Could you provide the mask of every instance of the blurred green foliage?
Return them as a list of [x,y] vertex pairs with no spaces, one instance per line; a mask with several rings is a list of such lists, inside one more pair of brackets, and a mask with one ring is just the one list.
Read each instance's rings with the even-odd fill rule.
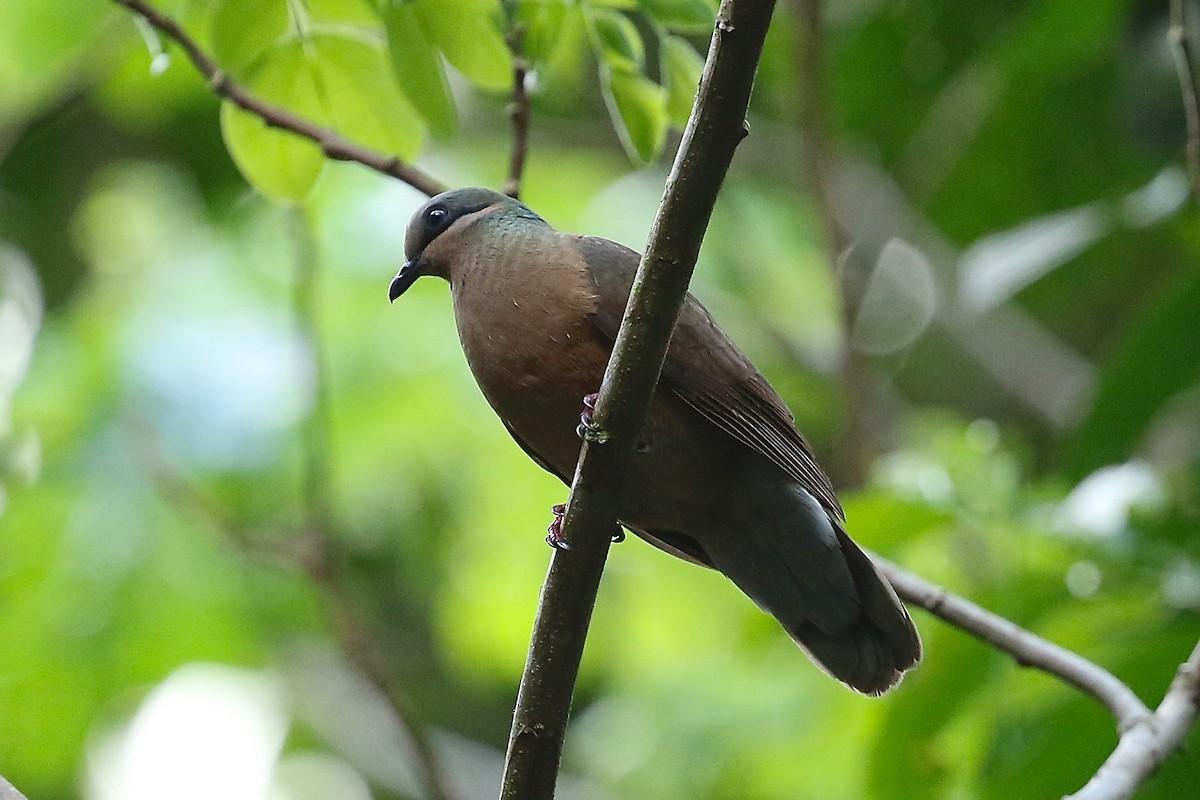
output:
[[[351,612],[427,721],[462,797],[492,796],[547,554],[541,531],[566,490],[527,461],[495,421],[464,367],[444,286],[423,280],[393,309],[384,300],[418,193],[351,165],[325,163],[317,149],[218,103],[180,51],[104,0],[0,3],[0,632],[0,771],[33,799],[179,796],[201,772],[237,796],[319,797],[420,797],[410,749],[335,642],[345,614],[302,568],[316,522],[332,533]],[[875,458],[867,485],[842,492],[852,532],[864,544],[1111,669],[1153,706],[1200,634],[1200,229],[1183,162],[1183,119],[1160,3],[1033,0],[862,2],[829,4],[825,28],[831,155],[830,211],[849,233],[876,298],[854,322],[855,341],[872,343],[866,395]],[[851,695],[811,668],[785,636],[722,579],[631,541],[614,548],[601,592],[567,746],[563,796],[686,798],[1051,798],[1081,786],[1115,744],[1114,722],[1089,699],[919,612],[927,659],[895,693],[874,702]],[[533,74],[534,134],[522,197],[557,227],[643,243],[701,65],[714,5],[706,0],[476,0],[455,4],[408,0],[159,0],[228,71],[258,93],[362,143],[411,158],[450,184],[501,184],[511,142],[505,108],[512,67],[506,34],[517,28]],[[827,464],[845,413],[836,368],[842,325],[797,122],[796,3],[781,3],[763,60],[749,125],[702,254],[694,288],[779,389]],[[1169,760],[1140,797],[1192,797],[1200,775],[1194,748]],[[201,685],[250,716],[198,718],[152,714]],[[316,319],[297,319],[296,276],[315,265]],[[211,754],[203,769],[170,760]]]

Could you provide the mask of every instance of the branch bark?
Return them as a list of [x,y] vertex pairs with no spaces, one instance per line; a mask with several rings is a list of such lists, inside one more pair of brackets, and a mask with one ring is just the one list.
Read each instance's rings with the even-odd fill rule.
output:
[[553,797],[572,694],[590,619],[616,516],[624,470],[649,405],[719,189],[745,130],[744,119],[756,70],[774,6],[773,0],[722,0],[697,98],[676,157],[599,393],[594,416],[595,426],[585,441],[573,483],[562,534],[572,549],[554,551],[543,591],[515,711],[500,798],[527,800]]
[[288,216],[295,253],[295,278],[293,290],[293,314],[299,334],[308,345],[312,362],[314,401],[310,416],[301,424],[301,491],[305,536],[312,546],[297,561],[326,597],[334,633],[344,653],[369,682],[373,684],[387,700],[413,745],[415,768],[429,800],[453,800],[440,757],[406,691],[399,685],[374,644],[377,640],[347,587],[336,529],[331,454],[329,384],[317,311],[319,268],[318,255],[304,211],[294,208]]
[[1193,183],[1193,193],[1200,198],[1200,65],[1192,48],[1191,30],[1185,0],[1170,0],[1170,25],[1167,35],[1175,53],[1177,69],[1187,124],[1187,151],[1189,167]]
[[1182,747],[1185,736],[1195,723],[1200,705],[1200,642],[1181,666],[1163,700],[1154,713],[1123,733],[1113,753],[1083,788],[1064,800],[1127,800],[1172,752]]
[[216,95],[259,117],[269,126],[290,132],[317,143],[327,158],[338,161],[354,162],[397,179],[430,196],[445,190],[446,186],[425,172],[393,155],[379,153],[349,140],[334,131],[320,126],[288,110],[261,100],[229,77],[209,55],[173,19],[142,0],[113,0],[141,17],[154,28],[180,45]]
[[[377,644],[384,637],[372,627],[350,589],[339,544],[331,468],[331,438],[329,430],[329,391],[317,314],[319,266],[309,226],[302,212],[293,209],[288,222],[296,259],[292,301],[293,320],[302,339],[308,344],[313,362],[314,408],[300,430],[301,467],[300,496],[303,517],[299,528],[271,534],[247,529],[224,508],[171,469],[148,440],[142,450],[142,458],[159,491],[172,503],[204,521],[244,554],[282,567],[301,570],[323,596],[330,632],[350,663],[383,697],[410,741],[415,771],[428,800],[455,800],[445,767],[425,725],[403,686],[396,680]],[[0,800],[5,799],[0,783]]]
[[519,197],[525,165],[528,156],[530,124],[532,112],[532,105],[527,86],[529,64],[524,55],[523,43],[524,31],[517,23],[513,23],[505,38],[513,58],[513,86],[507,112],[511,121],[513,136],[508,174],[503,190],[505,194],[515,198]]
[[[616,512],[621,476],[649,403],[718,190],[745,129],[742,121],[774,3],[769,0],[722,0],[696,104],[668,182],[595,409],[595,426],[581,453],[562,534],[573,549],[555,552],[550,565],[513,721],[501,798],[552,797],[572,694]],[[1050,673],[1098,700],[1115,715],[1121,735],[1117,748],[1088,784],[1068,800],[1105,800],[1129,797],[1183,739],[1196,720],[1200,691],[1200,643],[1182,667],[1157,710],[1152,713],[1124,683],[1101,667],[876,556],[875,560],[901,597],[1009,654],[1019,663]],[[353,662],[384,693],[414,742],[428,795],[437,799],[449,797],[438,760],[402,689],[394,684],[371,646],[372,638],[339,578],[327,471],[328,438],[315,422],[306,432],[304,493],[312,548],[292,553],[326,595],[333,609],[335,635]],[[115,0],[181,46],[215,93],[273,126],[315,141],[330,159],[355,162],[433,195],[447,188],[441,182],[394,156],[382,155],[257,97],[229,78],[177,23],[142,0]],[[831,156],[825,129],[819,0],[794,0],[808,178],[815,192],[833,266],[849,243],[824,202]],[[1188,126],[1188,152],[1196,193],[1200,196],[1200,66],[1193,55],[1184,0],[1171,0],[1170,40],[1175,47]],[[529,104],[524,63],[514,47],[513,145],[506,191],[517,196],[528,147]],[[300,327],[315,341],[312,274],[301,272],[295,300]],[[842,311],[847,339],[855,311],[854,290],[841,275]],[[850,356],[844,356],[843,377],[852,407],[861,389]],[[243,545],[255,545],[237,532],[231,538]],[[852,420],[850,436],[861,426]]]
[[1127,731],[1144,722],[1151,712],[1130,688],[1102,667],[1013,623],[906,570],[874,553],[869,554],[903,600],[924,609],[992,646],[1013,656],[1018,664],[1040,670],[1058,678],[1096,699],[1116,717],[1119,731]]
[[12,784],[7,781],[4,777],[0,776],[0,800],[27,800],[25,796],[18,791]]
[[804,177],[820,222],[828,266],[838,289],[841,326],[839,365],[843,419],[829,463],[836,485],[859,486],[865,481],[868,466],[873,457],[870,432],[872,417],[869,401],[871,378],[869,361],[854,347],[852,335],[865,285],[865,272],[860,260],[852,257],[850,236],[838,219],[831,196],[832,172],[836,163],[836,154],[830,143],[825,86],[823,0],[790,0],[797,90],[797,125],[801,133]]

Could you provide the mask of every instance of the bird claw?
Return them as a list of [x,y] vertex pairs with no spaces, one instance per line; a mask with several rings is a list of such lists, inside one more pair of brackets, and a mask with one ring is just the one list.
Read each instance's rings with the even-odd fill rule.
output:
[[[567,504],[556,504],[550,509],[554,517],[547,529],[546,543],[555,549],[568,551],[571,549],[570,545],[562,535],[562,527],[567,508]],[[626,536],[624,531],[618,526],[617,530],[610,538],[610,542],[619,543],[625,540]]]
[[559,550],[570,550],[570,544],[562,537],[562,527],[567,508],[566,504],[556,504],[551,509],[554,518],[547,528],[546,542],[552,547]]
[[592,393],[584,396],[580,422],[576,429],[577,435],[582,439],[593,442],[604,443],[608,438],[608,433],[594,423],[593,418],[595,408],[599,393]]

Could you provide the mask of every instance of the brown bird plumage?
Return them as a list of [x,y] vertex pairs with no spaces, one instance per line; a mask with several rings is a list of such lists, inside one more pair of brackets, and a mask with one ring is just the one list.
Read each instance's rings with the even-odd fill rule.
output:
[[[632,462],[619,514],[622,524],[647,541],[676,556],[721,571],[780,623],[824,670],[858,691],[876,695],[893,686],[922,655],[918,634],[893,589],[843,530],[843,512],[830,484],[777,393],[695,299],[688,294]],[[449,280],[459,336],[470,367],[484,395],[522,449],[541,466],[569,484],[582,445],[575,431],[584,395],[598,390],[640,258],[633,250],[605,239],[558,233],[520,202],[486,189],[458,189],[433,198],[412,217],[405,241],[407,262],[389,287],[392,301],[424,274]]]

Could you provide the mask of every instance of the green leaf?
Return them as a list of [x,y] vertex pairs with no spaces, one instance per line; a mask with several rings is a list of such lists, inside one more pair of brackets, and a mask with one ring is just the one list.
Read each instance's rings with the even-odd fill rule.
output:
[[420,23],[427,37],[440,48],[449,62],[474,84],[484,89],[501,90],[509,88],[512,80],[512,58],[499,27],[500,13],[499,0],[460,0],[451,4],[438,0],[415,0],[413,4]]
[[593,44],[599,58],[605,62],[614,70],[626,70],[639,71],[643,68],[645,61],[644,45],[635,25],[622,13],[605,9],[593,9],[589,16],[593,38]]
[[[221,123],[223,138],[236,165],[246,179],[266,196],[283,201],[300,201],[308,194],[324,167],[324,155],[316,144],[294,134],[269,128],[261,118],[243,111],[227,100],[221,108]],[[315,122],[322,123],[324,118],[315,74],[298,41],[290,41],[275,47],[265,55],[247,81],[247,88],[262,99],[282,106]]]
[[289,29],[289,16],[286,3],[281,0],[217,0],[211,11],[211,45],[214,56],[221,68],[236,79],[243,80],[256,60],[279,42]]
[[332,129],[351,140],[377,150],[410,159],[416,155],[424,139],[424,125],[419,115],[398,88],[382,45],[356,36],[326,33],[313,36],[310,42],[325,103],[326,116]]
[[392,0],[385,11],[385,26],[392,69],[402,91],[439,137],[447,135],[454,129],[457,120],[454,102],[446,77],[441,56],[420,27],[412,4],[401,0]]
[[641,163],[649,163],[661,152],[667,128],[666,91],[660,86],[647,78],[639,72],[616,69],[607,69],[602,71],[602,82],[606,103],[624,147],[631,158]]
[[704,60],[686,40],[675,36],[665,36],[660,43],[660,62],[663,79],[668,93],[667,108],[670,121],[681,128],[686,125],[691,112],[704,64]]
[[[293,39],[275,47],[262,56],[247,80],[247,87],[258,96],[367,147],[411,159],[420,148],[425,131],[422,120],[398,88],[381,45],[367,39],[345,34],[317,33],[303,43]],[[263,121],[227,102],[222,110],[222,126],[227,146],[243,175],[265,195],[279,200],[298,201],[306,196],[322,170],[325,158],[317,145],[290,133],[270,129]]]
[[526,59],[535,62],[548,60],[560,42],[567,8],[562,0],[523,0],[517,5],[516,22],[524,28],[522,51]]
[[706,0],[639,0],[638,4],[643,12],[657,23],[671,30],[690,32],[700,32],[710,30],[714,25],[716,13],[716,6]]
[[373,27],[377,24],[378,20],[373,0],[303,0],[303,4],[313,19],[322,22],[336,23],[354,25],[365,25]]

